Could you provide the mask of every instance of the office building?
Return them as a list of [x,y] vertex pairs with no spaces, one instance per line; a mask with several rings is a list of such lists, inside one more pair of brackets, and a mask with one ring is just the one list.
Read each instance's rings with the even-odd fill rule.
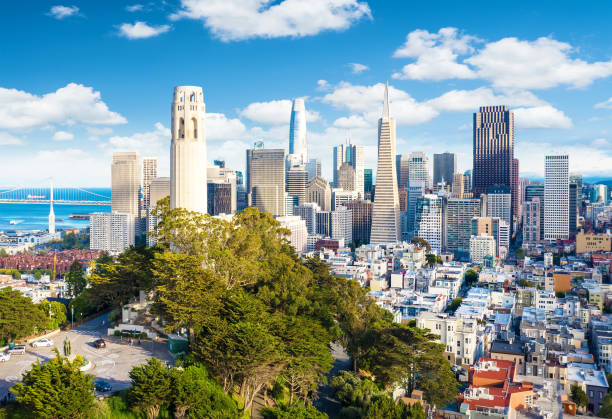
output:
[[370,235],[372,220],[372,209],[373,205],[371,201],[367,200],[355,200],[344,204],[345,207],[352,212],[352,239],[355,243],[364,244],[368,244],[370,241]]
[[543,223],[544,219],[544,185],[536,184],[530,184],[525,187],[525,195],[524,199],[525,203],[531,201],[536,198],[539,200],[540,215],[539,219],[540,227],[540,232],[539,239],[543,241],[544,235],[544,227]]
[[601,202],[604,206],[609,204],[609,193],[608,186],[603,184],[597,184],[592,186],[590,193],[590,203],[596,203]]
[[549,241],[564,240],[569,238],[569,158],[567,154],[552,154],[545,156],[545,174],[544,197],[544,240]]
[[399,188],[398,189],[398,195],[400,207],[400,212],[406,212],[408,207],[408,191],[407,187],[401,187]]
[[328,181],[320,176],[317,176],[308,182],[306,189],[306,202],[313,202],[318,204],[322,211],[331,211],[332,207],[332,191]]
[[541,203],[540,198],[534,197],[523,203],[523,244],[538,244],[541,240]]
[[334,210],[340,206],[352,201],[359,199],[359,195],[357,191],[346,191],[342,189],[338,188],[334,188],[332,191],[332,210]]
[[516,190],[512,188],[517,186],[514,180],[513,169],[515,165],[514,160],[514,114],[505,106],[485,106],[480,108],[479,112],[474,113],[473,126],[473,191],[475,197],[486,194],[491,186],[499,185],[511,188],[511,195],[516,196]]
[[427,189],[431,189],[431,179],[429,173],[429,161],[428,157],[426,153],[420,152],[414,152],[409,155],[408,162],[408,182],[412,184],[416,184],[418,182],[422,182],[426,190]]
[[485,258],[496,258],[496,242],[494,238],[486,233],[483,233],[477,236],[471,236],[469,243],[469,247],[470,261],[474,263],[484,263]]
[[207,168],[207,209],[209,214],[214,216],[222,214],[232,214],[236,212],[237,208],[237,194],[236,175],[235,171],[217,166]]
[[156,239],[154,235],[154,231],[159,221],[157,213],[155,209],[159,201],[170,196],[170,177],[157,177],[152,179],[149,186],[149,194],[150,204],[147,213],[147,246],[152,246],[156,244]]
[[306,165],[306,169],[308,173],[308,181],[309,181],[318,176],[321,176],[321,161],[322,160],[318,159],[311,158]]
[[418,182],[414,183],[408,183],[407,200],[407,216],[406,229],[408,240],[414,236],[415,224],[416,208],[418,200],[425,194],[425,186],[423,182]]
[[[512,217],[512,221],[520,219],[521,209],[521,200],[519,184],[519,160],[516,158],[513,159],[512,174],[510,189],[513,192],[511,197],[512,201],[511,211]],[[509,224],[512,226],[512,223]]]
[[363,197],[365,188],[364,183],[364,148],[361,146],[354,145],[349,142],[333,147],[333,175],[334,187],[337,188],[341,187],[339,183],[339,173],[340,169],[344,163],[348,163],[355,169],[355,185],[354,189]]
[[289,146],[289,154],[287,158],[287,166],[290,167],[296,165],[306,165],[308,161],[307,154],[307,138],[306,113],[304,99],[298,98],[293,100],[290,121]]
[[135,243],[134,226],[135,219],[134,214],[113,212],[109,213],[96,212],[91,214],[90,219],[90,249],[104,251],[112,255],[120,254]]
[[132,152],[115,152],[113,155],[113,161],[111,171],[111,183],[112,187],[111,192],[111,211],[120,213],[129,214],[136,218],[140,216],[139,209],[141,177],[139,158],[138,153]]
[[510,188],[507,186],[494,185],[494,186],[489,187],[486,197],[486,217],[496,217],[502,219],[509,225],[512,223],[511,208],[512,197]]
[[309,235],[313,235],[317,234],[316,214],[322,210],[319,205],[313,202],[311,203],[306,203],[293,207],[293,215],[298,216],[303,219],[306,223],[307,230]]
[[316,234],[321,235],[325,237],[330,237],[331,235],[332,224],[331,221],[331,211],[321,211],[316,213]]
[[389,116],[388,84],[386,86],[382,118],[379,119],[378,128],[378,161],[376,181],[376,188],[372,216],[371,243],[380,244],[394,243],[401,241],[401,226],[397,180],[395,165],[395,149],[396,135],[395,120]]
[[364,189],[365,193],[371,194],[372,190],[373,182],[373,176],[372,169],[364,169]]
[[345,161],[338,170],[338,183],[337,187],[346,191],[356,191],[356,174],[355,170],[351,164]]
[[432,250],[438,253],[442,252],[445,246],[444,239],[445,224],[444,209],[444,199],[434,194],[427,194],[417,200],[415,220],[415,227],[414,236],[419,237],[427,241],[430,245]]
[[150,185],[152,180],[157,177],[157,159],[152,157],[144,157],[142,163],[143,167],[142,174],[142,198],[141,213],[141,217],[145,217],[149,208],[151,204],[150,195]]
[[406,187],[408,183],[409,179],[409,157],[406,155],[396,155],[396,169],[398,186],[399,188]]
[[472,219],[471,236],[479,236],[484,233],[493,237],[496,241],[497,248],[496,249],[496,256],[501,258],[509,246],[509,226],[505,221],[495,217],[476,217]]
[[469,187],[469,180],[468,176],[464,175],[465,174],[456,173],[453,178],[452,186],[451,191],[452,189],[452,197],[461,199],[466,198],[470,198],[472,194],[471,193]]
[[334,239],[343,239],[345,244],[349,244],[353,241],[352,234],[352,211],[343,206],[338,206],[335,210],[331,212],[331,237]]
[[446,152],[441,154],[434,154],[434,172],[433,181],[434,185],[438,184],[443,182],[447,184],[451,184],[453,182],[455,173],[456,173],[457,163],[456,155],[453,153]]
[[447,200],[445,213],[446,217],[446,250],[455,253],[457,257],[466,257],[470,250],[471,224],[473,218],[482,216],[482,205],[480,199],[467,199],[451,198]]
[[578,193],[577,188],[577,184],[570,182],[569,187],[569,235],[575,235],[577,231],[578,217],[577,206],[576,208],[577,200],[577,195]]
[[285,214],[286,201],[285,184],[285,151],[282,149],[265,149],[262,141],[257,141],[254,148],[246,150],[247,170],[247,188],[249,206],[255,206],[261,211],[265,211],[270,213],[275,216],[280,216]]
[[298,206],[306,202],[306,187],[308,183],[308,173],[304,165],[290,167],[286,174],[287,179],[287,183],[286,190],[288,196],[297,197],[298,201]]
[[473,179],[472,170],[466,170],[464,173],[468,180],[467,188],[468,186],[469,191],[473,191]]
[[290,232],[289,238],[288,238],[296,253],[302,253],[306,248],[308,233],[305,221],[298,216],[280,216],[275,218],[280,224],[282,228],[288,229]]
[[187,210],[205,214],[207,210],[207,188],[206,175],[207,163],[205,129],[205,106],[202,89],[195,86],[177,86],[174,91],[174,97],[172,106],[170,175],[171,181],[170,208],[175,208],[179,207]]

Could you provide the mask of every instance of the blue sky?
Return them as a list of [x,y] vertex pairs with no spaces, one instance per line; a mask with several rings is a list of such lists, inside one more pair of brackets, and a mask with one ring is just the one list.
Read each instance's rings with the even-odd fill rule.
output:
[[352,142],[367,147],[366,167],[376,167],[376,123],[381,111],[384,80],[390,80],[391,115],[397,119],[397,153],[456,151],[461,171],[472,167],[472,113],[481,105],[507,104],[515,110],[516,132],[515,155],[521,160],[521,176],[541,176],[546,151],[570,152],[570,168],[587,176],[612,176],[612,59],[610,15],[612,6],[606,2],[588,2],[577,8],[574,2],[553,1],[502,3],[470,0],[469,6],[455,1],[278,0],[179,0],[155,2],[123,1],[7,2],[0,17],[0,64],[0,157],[4,169],[0,185],[36,185],[53,175],[59,185],[109,186],[112,151],[135,151],[160,158],[160,175],[168,174],[170,104],[174,85],[202,85],[207,109],[208,159],[223,158],[234,169],[243,170],[245,149],[256,139],[263,139],[268,147],[287,147],[290,99],[304,96],[309,114],[309,154],[322,159],[324,175],[331,176],[331,147],[350,137]]

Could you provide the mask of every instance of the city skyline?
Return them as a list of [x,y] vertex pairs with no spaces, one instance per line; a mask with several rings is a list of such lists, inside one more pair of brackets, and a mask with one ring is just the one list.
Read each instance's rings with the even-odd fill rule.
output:
[[[148,6],[129,12],[123,4],[108,5],[111,14],[98,13],[101,6],[75,2],[73,12],[61,16],[50,11],[54,4],[41,2],[24,14],[20,5],[8,5],[7,16],[15,16],[2,27],[22,47],[0,52],[6,62],[18,62],[22,65],[7,69],[0,91],[0,115],[6,116],[0,128],[0,151],[12,155],[3,184],[17,183],[10,174],[25,166],[31,169],[20,180],[33,183],[52,174],[60,185],[108,186],[108,158],[115,151],[133,151],[159,158],[159,175],[169,175],[167,148],[170,131],[167,116],[167,91],[177,84],[202,85],[209,105],[206,124],[210,161],[223,158],[232,169],[245,170],[244,152],[255,140],[264,139],[267,148],[287,148],[292,98],[306,98],[309,156],[321,159],[324,178],[331,178],[331,145],[343,143],[348,135],[354,144],[365,146],[365,168],[375,168],[376,124],[385,79],[390,79],[390,99],[398,121],[398,155],[424,150],[429,156],[446,151],[457,154],[459,172],[471,168],[470,118],[479,106],[507,105],[516,113],[516,156],[521,162],[521,177],[544,177],[541,161],[549,150],[571,154],[570,171],[583,173],[585,177],[611,177],[612,163],[607,130],[612,67],[604,42],[610,32],[603,18],[581,9],[575,19],[589,15],[589,27],[580,27],[581,37],[562,31],[564,4],[544,24],[509,29],[506,23],[495,29],[476,25],[480,11],[471,19],[464,19],[464,10],[454,19],[448,10],[434,23],[424,10],[414,9],[414,20],[400,23],[386,5],[352,1],[330,12],[337,19],[338,25],[325,24],[300,31],[301,19],[296,32],[281,31],[283,17],[272,16],[268,27],[239,34],[215,26],[210,16],[197,16],[185,5]],[[158,62],[155,52],[172,47],[171,57],[192,50],[192,44],[185,39],[203,41],[191,64],[217,54],[228,59],[211,61],[202,72],[194,72],[191,65],[184,68]],[[495,72],[493,57],[506,51],[539,57],[542,67],[531,71],[531,61],[509,54],[507,59],[515,59],[514,73]],[[59,65],[43,65],[37,54],[22,54],[35,39],[44,48],[49,45],[65,45],[51,61]],[[23,16],[28,16],[28,23],[44,28],[48,40],[23,36]],[[268,56],[254,57],[261,48],[276,48],[287,55],[288,61],[280,64]],[[68,52],[84,48],[84,42],[96,49],[97,54],[71,59]],[[160,68],[145,72],[137,64],[151,60]],[[390,28],[381,44],[381,35],[367,39],[382,26]],[[510,23],[517,10],[506,10],[502,22]],[[120,73],[113,66],[118,57],[126,64]],[[26,65],[32,70],[27,77],[16,69]],[[39,111],[50,103],[57,107],[56,112]],[[244,77],[244,60],[249,60],[249,77]],[[532,16],[520,16],[531,21],[544,9],[536,9]],[[293,54],[303,54],[299,70]],[[561,65],[567,70],[561,76],[553,70]],[[596,162],[589,161],[591,153],[600,153]],[[83,76],[83,66],[96,69]]]

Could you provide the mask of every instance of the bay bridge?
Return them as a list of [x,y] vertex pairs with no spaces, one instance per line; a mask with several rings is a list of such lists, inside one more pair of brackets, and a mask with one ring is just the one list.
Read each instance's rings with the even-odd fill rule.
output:
[[111,204],[110,190],[103,188],[89,188],[90,190],[77,187],[51,187],[0,187],[0,204],[52,204],[107,206]]

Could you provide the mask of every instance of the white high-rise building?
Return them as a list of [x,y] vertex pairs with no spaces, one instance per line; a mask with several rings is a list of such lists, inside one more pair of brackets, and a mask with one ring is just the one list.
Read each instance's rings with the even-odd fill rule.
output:
[[172,105],[171,132],[172,139],[171,144],[170,174],[171,182],[170,207],[175,208],[179,207],[187,210],[205,214],[207,210],[207,168],[205,122],[205,104],[203,98],[202,88],[195,86],[179,86],[174,88],[174,96]]
[[289,239],[290,243],[295,249],[296,253],[300,253],[305,250],[307,242],[308,232],[305,219],[304,220],[298,216],[280,216],[275,218],[280,223],[282,228],[286,228],[290,231],[290,235]]
[[141,215],[142,217],[146,216],[148,210],[151,204],[150,197],[150,185],[152,180],[157,177],[157,158],[151,157],[144,157],[142,163],[143,168],[142,171],[142,198]]
[[304,99],[298,98],[293,100],[291,114],[289,140],[289,154],[287,157],[288,164],[286,165],[289,167],[296,165],[304,165],[308,163],[307,152],[307,136],[306,113]]
[[352,211],[343,206],[338,206],[335,210],[331,212],[331,237],[335,239],[344,239],[344,241],[347,245],[352,242]]
[[505,221],[509,226],[512,225],[512,218],[511,214],[512,204],[511,188],[507,186],[493,186],[488,189],[488,193],[486,195],[486,217],[496,217]]
[[544,199],[544,240],[561,240],[569,238],[569,156],[566,154],[551,154],[545,156],[545,176]]
[[157,177],[151,180],[149,190],[150,204],[147,213],[147,246],[151,246],[155,245],[157,241],[153,234],[154,230],[158,223],[158,215],[154,210],[157,204],[160,200],[169,196],[170,194],[170,177]]
[[332,209],[335,209],[344,204],[349,202],[354,201],[359,199],[359,195],[357,191],[346,191],[342,189],[338,188],[334,188],[332,191]]
[[134,217],[139,217],[139,206],[141,178],[141,173],[138,153],[134,152],[115,152],[113,155],[113,161],[111,169],[111,211],[130,214]]
[[355,179],[354,190],[358,192],[360,197],[364,197],[365,190],[364,170],[364,148],[361,146],[353,145],[347,140],[347,144],[341,144],[333,148],[333,183],[336,188],[340,187],[340,169],[344,163],[348,163],[355,169]]
[[432,249],[441,252],[445,246],[444,239],[445,223],[444,210],[444,205],[443,198],[437,195],[431,194],[427,194],[417,200],[415,220],[415,236],[426,240],[430,245]]
[[286,197],[285,186],[286,173],[285,166],[285,149],[265,149],[262,142],[256,142],[254,148],[246,150],[247,170],[247,189],[249,205],[255,206],[261,211],[266,211],[275,216],[280,216],[286,214],[287,201]]
[[376,188],[372,216],[372,226],[370,243],[375,244],[395,243],[401,241],[401,223],[396,171],[396,154],[395,150],[396,138],[395,120],[389,116],[388,84],[386,84],[382,118],[379,119],[378,130],[378,160],[376,180]]
[[[431,188],[431,179],[429,173],[429,160],[427,154],[423,152],[414,152],[409,155],[408,160],[408,183],[415,184],[421,181],[426,189]],[[450,179],[447,183],[453,182]]]
[[482,233],[477,236],[474,235],[470,237],[469,244],[470,258],[471,262],[476,263],[483,263],[485,257],[491,257],[495,260],[497,247],[495,237]]
[[112,212],[113,213],[105,213],[97,212],[90,215],[90,249],[105,251],[111,254],[117,254],[121,253],[130,246],[134,244],[134,223],[135,219],[132,214]]
[[309,202],[311,203],[306,203],[293,207],[293,215],[298,216],[307,222],[306,224],[309,235],[315,235],[317,230],[316,223],[317,218],[316,214],[322,210],[319,205],[313,202]]

